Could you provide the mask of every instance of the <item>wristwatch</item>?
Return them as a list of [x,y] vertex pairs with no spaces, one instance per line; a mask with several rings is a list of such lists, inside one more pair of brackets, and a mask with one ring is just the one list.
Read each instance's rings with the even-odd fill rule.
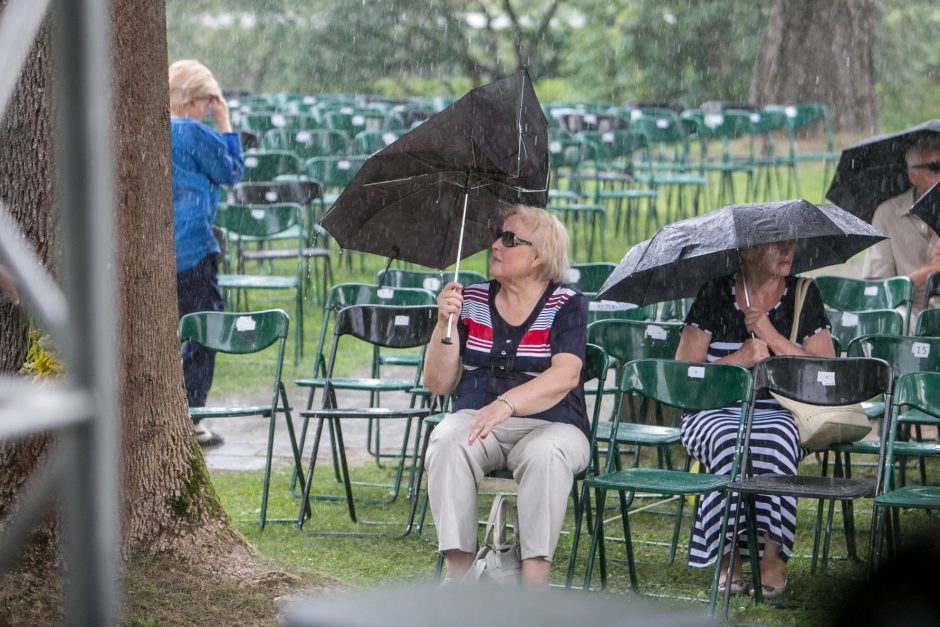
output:
[[511,412],[511,416],[515,416],[516,414],[515,408],[513,404],[510,400],[504,393],[500,395],[495,399],[504,403],[509,407]]

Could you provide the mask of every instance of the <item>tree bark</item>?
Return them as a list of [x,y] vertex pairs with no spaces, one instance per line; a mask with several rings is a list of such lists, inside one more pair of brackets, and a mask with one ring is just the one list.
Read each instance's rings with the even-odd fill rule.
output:
[[877,133],[879,124],[872,50],[876,19],[875,0],[776,0],[770,14],[761,51],[753,67],[750,95],[751,101],[762,104],[780,103],[821,102],[827,106],[834,131]]
[[[114,150],[116,174],[119,287],[117,298],[121,324],[119,332],[123,431],[122,558],[161,553],[182,559],[210,571],[239,575],[252,567],[240,558],[254,555],[227,520],[211,484],[202,453],[193,436],[185,399],[178,341],[167,82],[165,7],[163,0],[114,0],[113,11]],[[54,242],[51,75],[49,29],[47,25],[33,50],[0,135],[0,192],[47,266],[53,264],[57,252]],[[14,509],[18,495],[46,447],[46,436],[0,449],[0,515]],[[37,531],[17,574],[20,582],[48,582],[41,575],[48,574],[58,560],[55,521],[51,519]],[[0,324],[0,362],[3,370],[17,370],[23,361],[26,327],[23,312],[4,308],[0,316],[15,320],[15,325]],[[21,592],[14,577],[5,578],[0,598]]]

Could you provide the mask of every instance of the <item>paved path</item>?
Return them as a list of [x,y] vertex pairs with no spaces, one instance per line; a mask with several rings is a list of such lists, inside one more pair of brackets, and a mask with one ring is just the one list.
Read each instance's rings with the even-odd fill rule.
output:
[[[239,418],[203,421],[208,428],[221,434],[225,439],[225,445],[205,451],[209,469],[242,470],[261,470],[264,466],[268,427],[268,421],[260,418]],[[366,422],[348,420],[343,422],[348,459],[351,464],[365,463],[373,458],[366,451]],[[280,418],[277,422],[275,435],[274,454],[275,465],[279,467],[289,467],[290,447],[284,420]],[[381,433],[383,448],[400,444],[404,429],[404,420],[389,420],[383,424]],[[862,257],[857,257],[846,264],[827,268],[822,271],[810,273],[857,277],[861,276]],[[288,393],[293,410],[294,422],[298,432],[303,422],[298,413],[306,404],[306,391],[288,384]],[[369,405],[366,394],[345,392],[338,395],[340,406],[360,407]],[[209,404],[228,405],[266,403],[268,399],[231,397],[221,398],[210,395]],[[408,407],[408,395],[397,393],[383,396],[383,401],[390,407]],[[395,378],[410,378],[410,374],[405,369],[388,369],[388,376]],[[318,459],[329,459],[329,443],[325,438],[321,445]],[[303,451],[305,459],[310,451],[309,440]],[[311,424],[310,435],[312,439],[315,424]]]

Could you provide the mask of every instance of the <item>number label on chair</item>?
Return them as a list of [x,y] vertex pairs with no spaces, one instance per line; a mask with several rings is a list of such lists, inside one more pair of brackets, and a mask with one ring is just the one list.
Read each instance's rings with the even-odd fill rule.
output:
[[817,381],[824,386],[830,387],[836,385],[835,378],[835,372],[827,371],[820,371],[817,375]]
[[250,212],[251,217],[256,220],[264,220],[266,213],[263,209],[252,209]]
[[664,341],[668,338],[668,334],[666,329],[660,326],[651,324],[647,326],[646,331],[646,336],[652,339]]
[[274,114],[271,118],[272,125],[279,128],[286,126],[286,120],[284,116],[280,114]]
[[876,296],[878,293],[878,287],[876,286],[869,286],[864,288],[864,295],[867,296]]
[[235,326],[236,331],[245,332],[254,331],[256,327],[256,321],[252,317],[248,316],[241,316],[236,319]]
[[615,140],[615,134],[609,131],[602,134],[602,142],[608,144],[613,144]]
[[306,144],[310,142],[312,137],[310,131],[299,131],[296,135],[296,141],[300,143]]
[[408,326],[410,322],[410,317],[406,315],[396,315],[394,319],[394,326]]
[[254,168],[258,166],[260,161],[255,157],[251,156],[244,158],[244,165],[249,168]]
[[337,162],[337,169],[345,171],[350,169],[351,165],[350,161],[346,160],[341,160]]
[[364,116],[356,114],[352,117],[351,122],[354,126],[364,126],[365,122]]
[[658,118],[656,121],[656,126],[660,129],[664,129],[669,128],[670,124],[668,119],[664,118]]
[[841,318],[841,322],[842,326],[847,327],[854,327],[858,326],[859,319],[859,315],[849,312],[843,312]]
[[923,359],[929,357],[930,353],[930,345],[926,343],[920,342],[914,342],[911,349],[913,356],[917,358]]
[[385,288],[381,288],[377,290],[377,297],[381,299],[391,299],[394,295],[394,289],[387,287]]
[[265,199],[269,202],[276,202],[278,199],[278,195],[277,191],[273,190],[269,190],[265,192]]
[[382,135],[383,142],[388,146],[396,141],[397,137],[393,132],[387,132]]
[[576,283],[580,278],[581,274],[580,270],[574,268],[570,268],[568,272],[568,281],[571,283]]
[[549,143],[549,151],[554,154],[558,154],[562,152],[562,146],[561,142],[557,141],[553,141]]
[[705,368],[702,366],[689,366],[687,372],[688,378],[704,379],[705,375]]
[[441,287],[441,280],[435,277],[426,277],[422,282],[422,287],[430,291],[438,291]]

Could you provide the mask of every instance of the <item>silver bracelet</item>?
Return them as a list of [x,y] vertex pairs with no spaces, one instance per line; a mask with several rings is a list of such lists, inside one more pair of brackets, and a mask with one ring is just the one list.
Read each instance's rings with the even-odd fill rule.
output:
[[511,412],[511,416],[515,416],[516,412],[515,408],[513,404],[508,397],[504,394],[497,396],[496,400],[500,401],[506,404],[510,408]]

